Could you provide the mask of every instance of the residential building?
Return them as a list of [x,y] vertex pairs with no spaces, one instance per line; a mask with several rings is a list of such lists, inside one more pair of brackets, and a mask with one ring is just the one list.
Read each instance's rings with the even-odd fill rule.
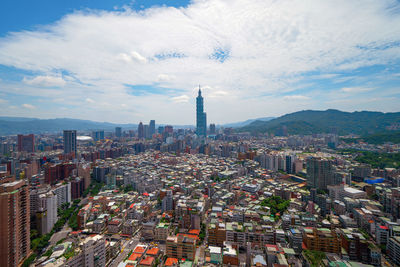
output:
[[33,134],[25,135],[23,135],[19,134],[17,138],[18,138],[18,144],[17,142],[19,152],[28,152],[32,153],[35,152],[35,139]]
[[38,231],[40,235],[44,235],[50,232],[58,219],[57,208],[57,196],[51,191],[47,192],[47,193],[39,195],[38,202],[38,209],[36,213],[37,225]]
[[332,230],[324,228],[303,228],[303,241],[307,249],[320,251],[339,254],[341,249],[340,241],[336,233]]
[[0,266],[9,267],[17,266],[30,254],[30,200],[28,187],[23,180],[1,183],[0,186]]
[[78,254],[66,262],[66,267],[89,267],[106,266],[106,248],[105,246],[106,242],[105,238],[101,235],[97,235],[88,237],[81,242],[78,248],[74,251]]
[[395,264],[400,265],[400,237],[396,236],[397,237],[391,237],[389,240],[387,247],[388,254],[391,259]]
[[326,190],[328,185],[334,184],[334,174],[333,165],[331,160],[324,159],[312,157],[307,159],[307,185],[313,188],[321,189]]
[[187,260],[193,261],[195,259],[196,247],[196,239],[183,235],[179,235],[177,236],[169,236],[166,241],[166,254],[168,257],[181,259],[183,258]]
[[62,204],[69,203],[71,202],[71,183],[69,182],[65,183],[58,183],[53,190],[54,193],[57,197],[57,207],[61,207]]

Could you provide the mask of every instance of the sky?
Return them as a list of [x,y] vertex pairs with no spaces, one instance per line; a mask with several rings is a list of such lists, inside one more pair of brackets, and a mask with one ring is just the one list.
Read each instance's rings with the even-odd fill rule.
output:
[[0,116],[11,116],[45,118],[73,118],[120,123],[136,123],[153,119],[158,123],[195,124],[195,98],[200,84],[202,90],[208,122],[220,124],[262,117],[278,116],[305,109],[356,111],[366,110],[388,112],[400,112],[400,0],[232,0],[139,0],[133,1],[111,0],[73,0],[65,1],[43,0],[6,0],[0,5]]

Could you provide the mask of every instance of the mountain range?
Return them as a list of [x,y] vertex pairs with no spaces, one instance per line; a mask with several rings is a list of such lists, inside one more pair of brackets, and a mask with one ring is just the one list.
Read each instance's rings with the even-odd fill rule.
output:
[[131,124],[116,124],[105,122],[98,122],[87,120],[72,119],[68,118],[44,119],[31,118],[17,117],[0,117],[0,135],[22,134],[31,133],[37,134],[40,133],[47,133],[60,132],[65,129],[74,129],[79,131],[98,130],[100,129],[105,130],[114,130],[115,127],[119,126],[128,129],[132,129],[138,126],[137,125]]
[[[385,132],[389,130],[400,130],[400,112],[394,113],[387,113],[366,111],[356,112],[346,112],[330,109],[324,111],[306,110],[287,114],[277,118],[270,117],[266,117],[221,125],[225,127],[233,127],[239,132],[264,133],[271,133],[276,135],[280,135],[286,132],[289,134],[298,134],[302,135],[320,133],[337,133],[341,135],[354,134],[365,136],[366,135]],[[0,117],[0,135],[20,134],[33,133],[49,133],[60,132],[64,129],[75,129],[79,131],[102,130],[113,131],[115,127],[121,127],[125,130],[132,129],[137,129],[137,124],[120,124],[65,118],[45,119],[18,117]],[[195,128],[191,125],[174,125],[175,128]]]
[[234,128],[241,127],[251,124],[252,122],[259,121],[268,121],[273,119],[276,117],[263,117],[261,118],[253,119],[249,119],[244,121],[231,123],[224,124],[221,126],[226,127],[230,127]]
[[[98,122],[89,120],[85,120],[66,118],[45,119],[22,117],[14,117],[0,116],[0,135],[24,134],[31,133],[37,134],[42,133],[49,133],[60,132],[65,129],[74,129],[80,131],[86,131],[99,130],[114,131],[115,127],[122,127],[124,130],[137,129],[138,124],[118,124],[106,122]],[[271,118],[259,118],[240,122],[227,124],[221,126],[228,127],[239,127],[244,126],[256,120],[264,121]],[[192,125],[172,125],[176,128],[196,128]],[[164,126],[164,124],[157,124],[157,126]]]
[[345,112],[333,109],[329,109],[324,111],[306,110],[292,113],[267,121],[255,121],[243,127],[238,128],[237,131],[241,132],[262,133],[270,133],[280,135],[285,132],[289,134],[298,134],[302,135],[320,133],[336,133],[342,135],[350,134],[365,135],[393,130],[400,130],[400,112],[394,113],[387,113],[367,111],[353,112]]

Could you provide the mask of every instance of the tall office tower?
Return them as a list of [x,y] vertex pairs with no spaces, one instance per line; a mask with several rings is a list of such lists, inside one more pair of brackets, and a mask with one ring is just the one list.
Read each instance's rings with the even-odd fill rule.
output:
[[164,126],[159,126],[158,129],[158,134],[162,134],[164,131]]
[[138,126],[138,137],[139,139],[143,139],[144,137],[144,127],[142,122],[140,122]]
[[216,133],[216,128],[215,124],[210,124],[210,129],[209,127],[210,130],[209,131],[211,135],[217,134]]
[[152,137],[155,133],[155,120],[150,120],[149,127],[150,135],[151,139]]
[[334,184],[334,171],[332,162],[330,160],[312,157],[307,159],[307,185],[313,188],[321,189],[326,190],[328,185]]
[[20,181],[7,182],[0,185],[0,262],[0,266],[10,267],[17,266],[29,255],[30,249],[30,200],[28,187],[23,180],[18,180]]
[[92,134],[93,139],[96,141],[104,140],[104,130],[100,130],[98,131],[93,131]]
[[116,127],[115,130],[115,136],[119,138],[120,137],[122,136],[122,128],[120,127]]
[[294,156],[290,155],[286,155],[285,157],[286,163],[286,171],[288,174],[292,174],[293,172],[293,166],[294,160]]
[[149,125],[142,125],[144,126],[143,130],[144,134],[144,138],[147,139],[151,136],[150,135]]
[[73,152],[74,152],[76,156],[77,152],[77,131],[75,130],[65,130],[63,131],[64,139],[64,154],[69,154]]
[[34,136],[33,134],[25,135],[20,135],[19,133],[18,138],[18,151],[21,152],[23,151],[28,152],[34,152],[35,148]]
[[203,98],[201,95],[201,90],[199,85],[198,97],[196,99],[196,131],[197,135],[202,136],[206,136],[207,126],[206,118],[206,114],[204,111],[204,107]]

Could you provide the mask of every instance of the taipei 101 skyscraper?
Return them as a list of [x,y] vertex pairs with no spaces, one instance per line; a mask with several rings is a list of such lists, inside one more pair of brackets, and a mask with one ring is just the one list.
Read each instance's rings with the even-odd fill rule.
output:
[[207,132],[207,125],[206,118],[206,114],[204,111],[204,107],[203,98],[201,94],[201,90],[199,85],[198,97],[197,95],[196,102],[196,132],[198,136],[206,136]]

